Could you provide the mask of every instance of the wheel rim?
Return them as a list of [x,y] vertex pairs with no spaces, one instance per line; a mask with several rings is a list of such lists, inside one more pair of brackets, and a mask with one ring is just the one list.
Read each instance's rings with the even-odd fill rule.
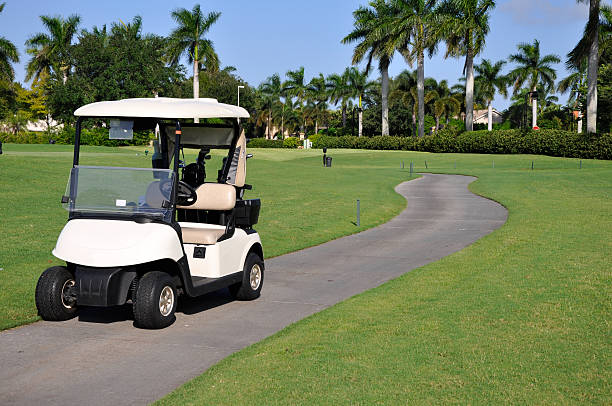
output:
[[261,268],[258,264],[254,264],[250,272],[250,282],[251,288],[256,291],[259,287],[261,282],[261,274],[262,276]]
[[174,292],[170,286],[165,286],[162,290],[160,294],[159,307],[160,312],[162,316],[168,316],[172,311],[174,304]]
[[67,290],[75,285],[75,280],[72,279],[68,279],[64,284],[62,288],[61,298],[62,304],[65,308],[70,309],[74,308],[74,300],[72,300],[68,301],[66,297]]

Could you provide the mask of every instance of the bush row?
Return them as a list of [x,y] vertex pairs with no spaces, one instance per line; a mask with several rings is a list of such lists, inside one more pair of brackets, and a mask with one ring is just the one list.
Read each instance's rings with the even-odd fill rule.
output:
[[[435,134],[423,137],[402,137],[386,136],[364,137],[345,136],[333,137],[319,134],[309,137],[313,144],[313,148],[339,148],[385,150],[405,150],[442,153],[522,154],[533,154],[553,156],[612,160],[612,134],[590,135],[558,130],[523,131],[517,130],[504,130],[463,132],[458,134],[450,130],[442,130]],[[282,141],[269,141],[260,144],[256,139],[250,141],[249,146],[256,147],[267,147],[267,142],[276,147],[282,147]]]
[[[71,127],[68,127],[57,133],[27,132],[23,132],[16,135],[8,133],[0,133],[0,141],[4,143],[31,144],[49,144],[52,139],[55,143],[68,145],[74,143],[75,129]],[[146,145],[151,140],[152,134],[148,132],[134,132],[133,140],[109,140],[108,135],[109,130],[106,128],[97,128],[87,129],[83,128],[81,132],[81,145],[106,146]]]
[[283,140],[273,140],[262,138],[255,138],[250,140],[248,145],[252,148],[296,148],[301,144],[300,140],[296,137],[290,137]]

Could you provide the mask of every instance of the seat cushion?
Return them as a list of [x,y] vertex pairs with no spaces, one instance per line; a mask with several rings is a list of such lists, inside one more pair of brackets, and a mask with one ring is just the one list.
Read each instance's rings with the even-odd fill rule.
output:
[[215,244],[220,237],[225,233],[225,227],[223,226],[195,223],[186,223],[182,222],[179,223],[182,233],[183,243],[188,244],[198,244],[211,245]]
[[225,211],[233,209],[236,202],[236,191],[234,186],[225,184],[211,183],[205,183],[196,188],[197,199],[193,205],[187,206],[177,206],[178,208],[196,210],[210,210]]

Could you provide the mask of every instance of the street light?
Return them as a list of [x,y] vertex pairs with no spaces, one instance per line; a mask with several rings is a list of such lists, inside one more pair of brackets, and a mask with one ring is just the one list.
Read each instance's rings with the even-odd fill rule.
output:
[[238,85],[237,88],[237,104],[239,107],[240,103],[240,89],[244,89],[245,86],[241,85]]

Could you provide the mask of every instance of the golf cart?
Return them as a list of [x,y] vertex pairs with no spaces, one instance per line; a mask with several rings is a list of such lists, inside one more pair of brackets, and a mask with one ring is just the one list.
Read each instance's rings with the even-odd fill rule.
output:
[[[260,296],[264,273],[263,250],[259,236],[253,227],[258,221],[260,200],[243,200],[244,191],[252,188],[246,182],[246,139],[239,120],[250,116],[242,107],[219,103],[214,99],[141,98],[91,103],[74,111],[77,116],[73,163],[63,205],[69,212],[69,218],[58,239],[53,255],[66,262],[66,266],[48,268],[40,277],[36,289],[36,304],[39,313],[44,320],[65,320],[73,317],[79,306],[115,306],[131,302],[136,326],[144,328],[163,328],[174,322],[178,295],[195,297],[226,287],[236,299],[251,300]],[[131,139],[135,130],[147,130],[157,134],[151,168],[79,166],[81,127],[84,119],[93,119],[108,126],[111,139]],[[228,150],[220,169],[212,176],[206,165],[212,149]],[[199,149],[197,161],[187,164],[180,159],[184,148]],[[194,118],[209,119],[200,124]]]

